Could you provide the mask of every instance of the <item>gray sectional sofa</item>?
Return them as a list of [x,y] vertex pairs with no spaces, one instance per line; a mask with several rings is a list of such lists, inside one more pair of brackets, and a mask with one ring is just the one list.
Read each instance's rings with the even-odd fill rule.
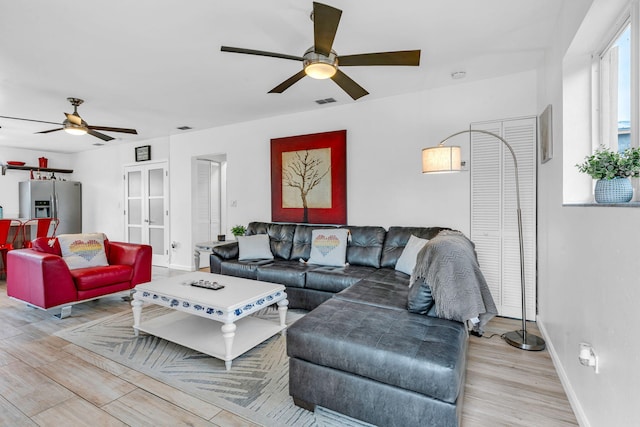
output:
[[302,263],[300,259],[308,260],[311,248],[311,231],[324,226],[254,222],[248,225],[247,235],[267,234],[274,259],[238,261],[238,245],[234,242],[214,248],[210,258],[211,272],[285,284],[290,308],[302,308],[311,311],[287,329],[287,351],[289,358],[289,392],[297,405],[313,411],[318,405],[379,426],[460,426],[468,336],[464,323],[408,312],[407,307],[409,275],[395,270],[395,265],[411,235],[429,239],[435,237],[443,227],[402,227],[348,226],[351,236],[346,255],[348,265],[344,267],[331,267]]

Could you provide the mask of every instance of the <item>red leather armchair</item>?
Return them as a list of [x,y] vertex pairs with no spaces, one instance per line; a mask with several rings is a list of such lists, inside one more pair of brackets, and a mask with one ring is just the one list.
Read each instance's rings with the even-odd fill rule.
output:
[[62,307],[62,317],[69,315],[71,304],[91,300],[110,294],[129,290],[137,285],[151,280],[151,265],[152,251],[151,246],[119,242],[111,242],[105,239],[105,250],[109,264],[108,266],[93,267],[70,270],[61,256],[60,247],[56,239],[41,237],[32,241],[32,248],[13,250],[8,253],[7,264],[11,266],[8,270],[7,279],[7,293],[9,297],[43,309]]

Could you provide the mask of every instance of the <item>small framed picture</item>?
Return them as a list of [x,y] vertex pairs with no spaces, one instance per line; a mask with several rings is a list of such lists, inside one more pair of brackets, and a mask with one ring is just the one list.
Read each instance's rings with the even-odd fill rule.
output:
[[151,160],[151,147],[148,145],[145,146],[135,147],[135,161],[137,162]]

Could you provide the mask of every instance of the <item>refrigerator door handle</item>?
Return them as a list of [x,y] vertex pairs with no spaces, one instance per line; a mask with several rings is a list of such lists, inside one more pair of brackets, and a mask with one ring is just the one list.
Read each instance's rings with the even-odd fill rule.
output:
[[58,218],[58,210],[59,204],[58,197],[57,193],[54,193],[54,199],[55,197],[54,205],[54,209],[52,213],[52,217],[54,218]]

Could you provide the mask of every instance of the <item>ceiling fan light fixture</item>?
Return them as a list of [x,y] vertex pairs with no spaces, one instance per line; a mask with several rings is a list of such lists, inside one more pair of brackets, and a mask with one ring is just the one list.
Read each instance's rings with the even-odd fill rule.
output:
[[64,126],[64,131],[72,135],[85,135],[88,131],[88,129],[83,125],[77,125],[66,120],[63,124]]
[[315,79],[327,79],[333,77],[337,71],[338,62],[336,53],[332,50],[328,57],[326,56],[315,52],[314,48],[312,47],[305,51],[303,65],[306,75]]

